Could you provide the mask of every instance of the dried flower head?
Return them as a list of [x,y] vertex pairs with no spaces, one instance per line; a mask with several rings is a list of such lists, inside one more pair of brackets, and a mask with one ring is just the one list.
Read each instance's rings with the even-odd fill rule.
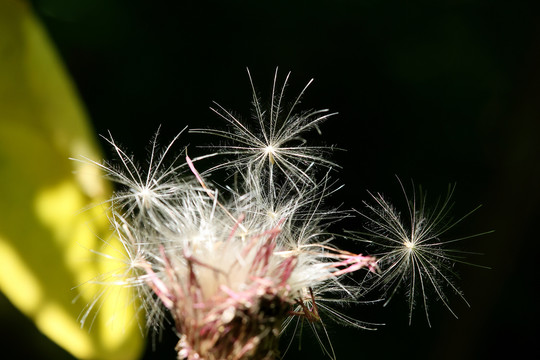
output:
[[[185,155],[185,165],[190,168],[190,174],[180,171],[182,166],[164,166],[164,158],[177,138],[158,157],[154,138],[148,168],[144,172],[127,153],[120,149],[112,138],[107,139],[118,155],[119,165],[93,163],[107,172],[108,176],[122,186],[110,201],[112,214],[111,223],[127,254],[123,262],[128,270],[119,272],[125,276],[122,281],[109,274],[98,280],[136,288],[147,315],[149,329],[159,326],[165,309],[172,315],[179,340],[177,349],[179,359],[273,359],[278,357],[278,337],[293,317],[304,319],[311,323],[321,323],[317,303],[331,299],[354,300],[355,291],[340,281],[346,274],[362,269],[375,270],[375,258],[341,250],[330,244],[332,237],[325,229],[329,223],[345,216],[341,211],[323,209],[322,202],[333,190],[327,173],[321,180],[314,180],[310,175],[315,163],[331,166],[331,162],[319,156],[323,149],[309,146],[297,141],[303,132],[316,126],[329,116],[325,111],[312,111],[298,116],[292,112],[299,100],[298,96],[285,117],[281,117],[284,86],[278,95],[273,95],[268,118],[255,96],[254,104],[260,129],[255,132],[230,115],[222,116],[235,126],[235,134],[212,129],[204,132],[228,137],[243,143],[245,147],[232,146],[224,153],[237,155],[238,160],[216,166],[212,169],[229,168],[242,174],[240,184],[222,194],[199,173],[193,161]],[[334,314],[340,313],[321,303],[321,307]],[[274,167],[278,168],[284,176],[276,176]]]
[[[278,91],[276,70],[269,109],[265,112],[254,91],[253,103],[257,126],[252,126],[239,120],[221,107],[216,112],[232,126],[232,130],[194,130],[232,140],[232,144],[217,146],[217,152],[199,158],[222,159],[218,156],[235,156],[200,173],[198,168],[200,163],[184,154],[185,162],[177,166],[180,154],[167,166],[165,160],[178,136],[158,156],[155,136],[152,142],[150,159],[145,170],[138,166],[134,159],[119,147],[111,137],[107,139],[118,156],[118,164],[91,162],[106,172],[108,177],[122,186],[109,201],[111,213],[110,221],[123,246],[123,268],[115,274],[105,274],[95,282],[132,287],[137,290],[147,317],[147,328],[161,328],[164,312],[171,313],[179,339],[177,350],[179,359],[234,360],[279,358],[278,340],[284,329],[291,324],[306,321],[315,332],[324,352],[331,357],[335,357],[321,313],[345,324],[364,328],[366,324],[339,312],[334,306],[356,300],[377,285],[395,289],[407,278],[411,278],[410,293],[413,299],[418,283],[425,298],[425,287],[431,285],[446,304],[446,299],[439,282],[441,278],[456,290],[446,273],[450,268],[448,262],[458,260],[437,237],[452,226],[443,220],[450,208],[447,200],[432,213],[425,211],[423,200],[417,207],[415,197],[409,207],[410,227],[403,225],[398,212],[380,196],[374,197],[377,206],[367,205],[372,215],[363,215],[374,225],[369,229],[370,240],[383,248],[376,258],[339,249],[332,242],[334,236],[327,231],[328,225],[348,215],[344,211],[326,207],[326,198],[338,189],[328,175],[335,164],[323,156],[331,148],[308,146],[302,138],[304,132],[319,126],[329,115],[327,110],[293,113],[307,86],[285,112],[284,93],[289,74]],[[218,186],[207,181],[207,173],[223,168],[236,175],[234,186]],[[373,285],[365,289],[355,281],[351,285],[344,279],[361,268],[375,274],[381,269]],[[329,170],[318,178],[314,170],[321,165]]]

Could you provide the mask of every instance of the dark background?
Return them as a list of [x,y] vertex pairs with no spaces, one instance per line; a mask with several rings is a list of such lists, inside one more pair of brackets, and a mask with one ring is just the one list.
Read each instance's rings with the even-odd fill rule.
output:
[[[540,101],[540,1],[389,1],[190,1],[34,0],[35,9],[48,30],[78,88],[98,134],[110,133],[143,160],[151,136],[161,123],[164,143],[187,125],[194,128],[224,125],[208,108],[213,100],[249,118],[251,93],[245,67],[249,67],[263,100],[268,98],[275,67],[279,66],[282,77],[291,69],[290,100],[312,76],[315,80],[300,105],[303,109],[329,108],[340,113],[321,126],[323,136],[313,135],[314,143],[334,144],[348,151],[336,153],[333,159],[344,167],[335,175],[346,187],[334,197],[335,204],[358,208],[370,197],[365,190],[384,192],[391,200],[403,197],[394,175],[423,186],[432,194],[444,194],[449,183],[457,183],[455,213],[457,218],[480,204],[484,205],[455,230],[462,236],[492,230],[496,232],[460,244],[461,249],[484,253],[470,258],[473,263],[489,266],[491,270],[459,265],[462,278],[459,284],[472,308],[467,308],[457,297],[450,300],[460,319],[456,319],[437,301],[430,308],[432,328],[428,327],[420,309],[416,313],[409,327],[405,298],[395,299],[389,307],[360,306],[347,313],[359,318],[388,324],[375,332],[328,326],[338,358],[381,358],[456,359],[519,358],[536,351],[538,311],[538,234],[534,225],[540,193],[539,139]],[[25,332],[24,358],[70,358],[31,327],[30,321],[18,318],[11,321],[5,344],[13,343]],[[297,341],[287,358],[325,358],[307,328],[303,335],[302,352],[296,354]],[[174,336],[168,336],[157,353],[147,352],[146,358],[174,359]],[[178,151],[188,142],[194,155],[200,151],[193,145],[202,144],[209,138],[194,134],[184,137]],[[351,220],[342,226],[361,230],[361,222]]]

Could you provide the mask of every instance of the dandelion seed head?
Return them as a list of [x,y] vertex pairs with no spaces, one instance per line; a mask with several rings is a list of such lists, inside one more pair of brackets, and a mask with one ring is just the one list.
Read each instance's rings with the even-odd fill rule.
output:
[[[200,357],[221,358],[226,354],[246,352],[246,357],[261,354],[275,358],[278,337],[289,316],[315,316],[311,315],[291,315],[295,304],[299,301],[314,302],[307,294],[323,298],[331,293],[346,293],[347,287],[340,284],[338,278],[349,271],[349,263],[341,262],[344,254],[337,249],[320,244],[329,241],[325,231],[325,219],[330,212],[321,208],[324,198],[331,192],[327,176],[316,188],[305,185],[296,189],[290,185],[276,186],[271,196],[252,177],[243,187],[222,196],[195,172],[195,178],[171,176],[154,185],[162,188],[178,189],[175,193],[159,199],[158,207],[144,197],[132,197],[130,205],[112,200],[111,222],[128,255],[124,284],[134,288],[143,300],[142,307],[147,314],[147,328],[160,328],[165,311],[171,312],[179,335],[179,356],[188,359]],[[227,344],[226,335],[232,332],[245,339],[241,343],[248,347],[216,346],[213,339],[223,337],[220,343]],[[131,184],[134,188],[125,191],[137,192],[136,184]]]
[[[434,289],[440,299],[449,308],[443,287],[449,287],[460,295],[453,283],[451,264],[457,260],[456,253],[446,248],[448,241],[439,240],[452,225],[445,219],[451,207],[447,199],[430,212],[426,210],[423,197],[418,203],[414,195],[409,204],[409,222],[404,221],[398,211],[380,195],[373,196],[374,204],[366,203],[367,211],[361,215],[369,222],[366,240],[378,251],[373,256],[354,253],[338,248],[333,242],[336,236],[328,230],[330,225],[347,217],[348,213],[327,204],[327,198],[340,188],[329,174],[336,165],[325,157],[331,149],[307,145],[303,136],[305,132],[315,129],[331,115],[326,109],[296,113],[296,108],[311,80],[289,106],[285,105],[284,94],[290,73],[279,86],[275,72],[270,106],[264,111],[251,81],[256,128],[249,126],[219,105],[213,110],[229,124],[230,130],[197,129],[192,132],[215,135],[231,142],[215,148],[216,152],[192,160],[186,154],[184,163],[179,161],[179,155],[169,163],[165,160],[178,136],[161,152],[157,151],[157,135],[152,139],[150,157],[146,167],[141,168],[132,157],[118,146],[111,136],[107,139],[118,158],[116,164],[81,159],[105,171],[108,177],[120,186],[108,203],[112,227],[123,248],[118,251],[123,255],[118,272],[103,275],[95,283],[133,288],[141,301],[139,310],[146,312],[146,329],[162,329],[166,312],[172,316],[178,337],[178,359],[274,359],[278,357],[278,341],[285,328],[305,321],[314,332],[325,354],[336,358],[325,327],[326,316],[343,324],[363,328],[368,325],[339,312],[334,306],[356,301],[372,289],[383,287],[391,297],[397,288],[408,286],[411,315],[415,297],[420,293],[426,308],[427,287]],[[219,169],[228,170],[235,185],[221,186],[207,182],[207,175]],[[218,154],[232,157],[205,171],[199,172],[199,159],[218,158]],[[352,274],[364,268],[368,274],[363,282],[348,281]],[[326,167],[322,177],[315,171]]]

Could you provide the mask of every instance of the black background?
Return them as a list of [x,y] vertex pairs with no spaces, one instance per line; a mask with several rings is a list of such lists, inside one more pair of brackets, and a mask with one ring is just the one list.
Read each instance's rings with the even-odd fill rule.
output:
[[[388,324],[374,332],[328,325],[338,358],[392,358],[445,359],[520,358],[533,349],[538,317],[538,233],[535,227],[539,197],[540,34],[539,3],[532,1],[316,1],[186,1],[34,0],[35,10],[48,30],[78,88],[97,133],[104,134],[110,130],[115,139],[144,160],[151,135],[162,125],[162,142],[166,142],[187,125],[193,128],[224,125],[208,108],[214,100],[248,119],[251,112],[251,92],[245,68],[249,67],[262,98],[268,100],[276,65],[282,75],[292,70],[288,99],[296,95],[310,78],[316,79],[301,102],[302,109],[327,108],[340,113],[322,125],[322,137],[314,133],[310,140],[344,148],[332,158],[344,167],[334,175],[346,187],[334,197],[335,204],[358,208],[370,197],[365,190],[385,193],[391,200],[403,197],[395,176],[420,184],[432,194],[444,194],[449,183],[457,183],[455,217],[483,203],[483,207],[455,229],[461,236],[495,229],[495,233],[467,241],[460,248],[485,254],[471,257],[471,262],[492,267],[488,270],[460,265],[460,286],[472,308],[467,308],[457,297],[450,300],[460,319],[456,319],[437,301],[430,308],[432,328],[428,327],[420,308],[409,327],[405,298],[395,299],[389,307],[359,306],[346,312],[358,318]],[[70,358],[33,329],[27,319],[8,319],[2,334],[6,344],[19,342],[19,358]],[[325,358],[307,328],[302,337],[302,351],[297,354],[297,340],[287,358]],[[175,338],[171,334],[156,353],[148,351],[145,358],[174,359]],[[189,142],[193,156],[201,151],[195,145],[205,144],[209,137],[194,134],[183,137],[178,152]],[[361,222],[350,220],[339,226],[361,230]]]

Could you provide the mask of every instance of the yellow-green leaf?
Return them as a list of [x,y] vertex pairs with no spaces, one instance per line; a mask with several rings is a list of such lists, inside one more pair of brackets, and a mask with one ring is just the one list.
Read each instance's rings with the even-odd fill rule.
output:
[[127,289],[113,288],[102,297],[103,302],[97,315],[90,314],[83,328],[78,318],[103,288],[97,285],[78,286],[113,269],[117,264],[105,261],[88,249],[103,249],[103,239],[109,239],[109,227],[104,209],[98,206],[82,212],[89,203],[99,204],[110,196],[110,188],[94,167],[69,160],[69,157],[85,156],[94,159],[101,157],[91,128],[75,90],[44,31],[26,2],[13,0],[0,0],[0,290],[50,338],[75,356],[82,359],[136,359],[141,352],[142,340],[130,301],[132,296]]

